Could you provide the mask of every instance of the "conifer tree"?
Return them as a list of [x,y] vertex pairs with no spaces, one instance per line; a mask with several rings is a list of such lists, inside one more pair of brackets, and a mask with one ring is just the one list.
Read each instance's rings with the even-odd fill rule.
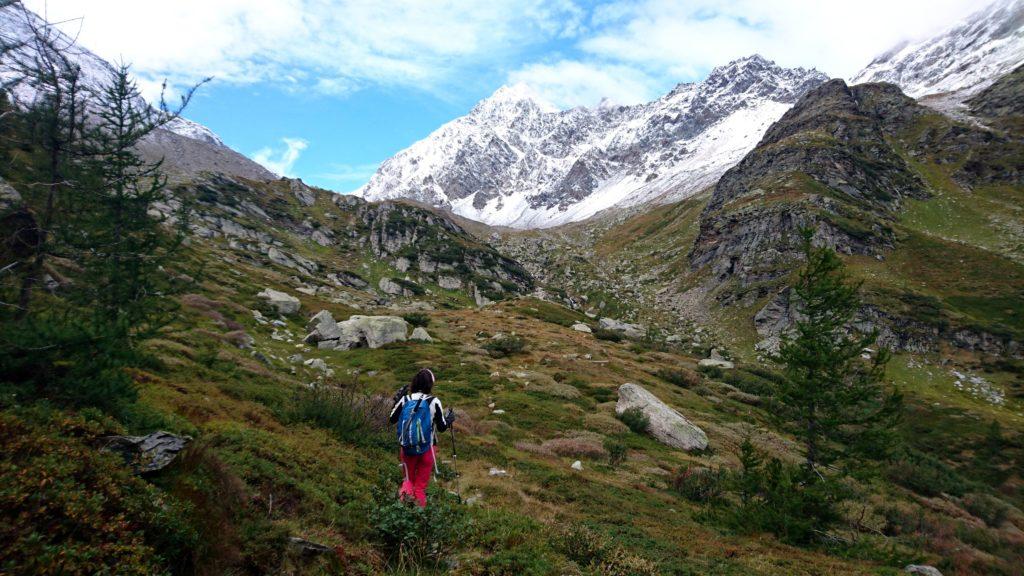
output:
[[72,244],[77,246],[78,259],[84,270],[83,286],[75,294],[80,304],[92,308],[94,322],[128,348],[136,340],[146,337],[168,321],[174,303],[167,297],[173,287],[165,266],[170,264],[185,237],[187,229],[187,205],[182,199],[172,196],[161,168],[162,161],[148,162],[139,156],[138,146],[143,139],[178,116],[191,97],[194,88],[183,97],[180,107],[171,112],[163,102],[156,109],[144,101],[126,66],[121,64],[106,85],[90,98],[90,108],[95,119],[86,134],[82,189],[76,200]]
[[792,291],[797,307],[797,317],[793,331],[785,336],[776,360],[783,366],[785,377],[776,391],[782,417],[796,424],[794,430],[805,446],[805,466],[812,471],[818,463],[830,463],[840,456],[876,452],[885,446],[901,404],[901,395],[887,390],[883,383],[884,367],[889,358],[887,350],[880,350],[868,360],[862,359],[865,349],[877,343],[877,331],[861,335],[852,328],[853,319],[861,306],[860,283],[851,281],[841,260],[833,249],[812,246],[812,231],[804,230],[803,238],[806,263],[799,273]]

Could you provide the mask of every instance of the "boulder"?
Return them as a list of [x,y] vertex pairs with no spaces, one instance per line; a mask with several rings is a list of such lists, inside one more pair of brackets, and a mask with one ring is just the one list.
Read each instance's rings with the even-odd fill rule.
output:
[[937,568],[927,565],[917,565],[911,564],[904,567],[904,572],[910,574],[915,574],[925,576],[942,576],[942,573]]
[[592,333],[591,328],[586,324],[580,323],[576,323],[572,325],[572,329],[579,332],[588,333]]
[[310,332],[305,338],[305,342],[318,345],[320,349],[337,349],[344,350],[361,347],[377,348],[391,342],[407,340],[408,324],[404,319],[394,316],[367,316],[355,315],[342,322],[336,322],[327,310],[318,312],[306,325]]
[[426,330],[425,328],[421,327],[416,327],[411,334],[410,339],[416,341],[428,342],[432,342],[433,339]]
[[137,473],[146,473],[161,470],[171,463],[193,438],[186,436],[180,436],[163,431],[158,431],[145,436],[112,436],[103,439],[103,449],[119,454]]
[[408,333],[408,324],[403,318],[394,316],[362,316],[356,315],[342,323],[344,331],[352,330],[358,333],[360,339],[370,348],[378,348],[386,344],[398,341],[405,341]]
[[664,403],[647,390],[637,384],[628,383],[621,385],[618,391],[619,398],[616,407],[616,413],[620,414],[631,408],[639,408],[649,420],[648,430],[653,437],[667,445],[687,451],[704,450],[708,445],[708,440],[704,431],[690,422],[681,414]]
[[297,298],[289,294],[268,288],[256,295],[265,300],[281,314],[286,315],[295,313],[299,311],[301,304]]
[[437,282],[440,287],[449,290],[457,290],[461,289],[463,285],[462,280],[457,277],[449,276],[442,276],[437,277]]
[[579,471],[583,471],[583,466],[580,460],[577,460],[572,463],[571,468],[574,470]]
[[698,365],[702,367],[715,367],[723,369],[734,369],[734,363],[730,361],[711,358],[707,358],[699,361]]
[[623,333],[625,335],[632,338],[639,338],[644,336],[645,331],[643,326],[639,325],[626,323],[612,318],[603,317],[599,320],[599,324],[602,329],[610,330]]
[[484,295],[476,284],[473,284],[472,289],[472,294],[475,302],[478,307],[483,307],[488,305],[493,302]]
[[379,280],[378,287],[382,292],[391,295],[406,295],[407,291],[399,284],[390,278],[384,277]]

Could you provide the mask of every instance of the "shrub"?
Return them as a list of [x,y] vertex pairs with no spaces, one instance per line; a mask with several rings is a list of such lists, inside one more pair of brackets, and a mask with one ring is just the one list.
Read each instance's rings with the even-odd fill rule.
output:
[[427,314],[420,312],[412,312],[401,316],[404,320],[414,327],[426,327],[431,323],[431,319]]
[[421,296],[425,294],[425,289],[419,284],[410,280],[395,277],[390,279],[403,288],[410,291],[413,294],[417,296]]
[[968,484],[960,475],[949,466],[934,456],[914,450],[907,450],[906,454],[891,463],[887,471],[888,478],[893,482],[924,496],[936,496],[946,493],[958,496],[963,495]]
[[657,372],[657,376],[663,380],[670,383],[683,388],[691,388],[700,384],[702,381],[700,374],[690,370],[684,369],[667,369],[663,368]]
[[541,447],[560,456],[603,458],[607,456],[607,452],[604,447],[595,440],[587,438],[556,438],[544,442]]
[[424,509],[409,500],[396,498],[393,484],[376,487],[368,515],[375,539],[392,568],[402,571],[418,572],[425,568],[437,568],[441,562],[458,548],[468,536],[471,525],[456,497],[434,485],[428,489],[428,504]]
[[620,332],[603,328],[595,328],[592,332],[597,339],[613,342],[619,342],[623,340],[623,336]]
[[1010,505],[991,495],[974,493],[965,496],[963,503],[966,510],[976,517],[982,519],[986,525],[997,529],[1007,517],[1010,511]]
[[0,491],[0,537],[4,543],[0,556],[1,571],[12,574],[108,574],[114,566],[118,574],[165,574],[173,566],[189,565],[198,537],[188,521],[188,508],[129,471],[118,456],[97,450],[89,444],[112,430],[78,416],[35,411],[21,415],[0,412]]
[[608,464],[614,467],[623,463],[628,455],[628,446],[623,442],[613,438],[607,438],[606,436],[602,445],[608,454]]
[[639,407],[629,408],[618,414],[618,418],[635,433],[641,434],[646,432],[650,423],[649,419]]
[[691,501],[705,503],[718,501],[721,497],[723,492],[725,475],[722,470],[693,466],[687,466],[679,471],[673,480],[673,487],[679,495]]
[[716,366],[699,366],[697,370],[702,374],[707,377],[713,379],[721,379],[723,375],[723,371],[720,367]]
[[492,339],[484,344],[483,348],[489,352],[494,357],[504,357],[520,353],[524,351],[526,346],[525,340],[521,337],[513,334],[511,335],[500,336]]
[[657,566],[649,560],[630,553],[620,546],[616,545],[608,538],[595,532],[581,524],[571,524],[560,533],[556,539],[556,545],[559,550],[581,567],[589,568],[592,573],[610,576],[643,576],[659,574]]
[[838,504],[846,495],[840,484],[829,476],[821,476],[816,472],[805,467],[788,465],[775,458],[766,463],[748,441],[743,444],[741,456],[742,470],[732,478],[731,483],[740,494],[740,505],[731,507],[725,511],[725,519],[736,529],[747,532],[771,531],[784,541],[795,544],[807,544],[825,532],[840,519]]
[[311,388],[303,388],[298,390],[293,401],[285,410],[283,420],[287,423],[304,423],[329,430],[341,440],[356,443],[364,443],[368,441],[381,441],[388,423],[389,403],[383,398],[366,396],[349,387],[318,386]]

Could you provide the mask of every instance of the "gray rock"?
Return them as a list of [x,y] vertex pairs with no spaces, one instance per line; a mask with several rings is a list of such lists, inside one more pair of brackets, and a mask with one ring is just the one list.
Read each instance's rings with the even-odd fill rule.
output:
[[115,436],[104,438],[103,449],[119,454],[124,458],[125,462],[131,465],[137,473],[146,473],[161,470],[171,463],[193,438],[186,436],[179,436],[163,431],[158,431],[145,436]]
[[715,367],[723,369],[734,369],[734,363],[730,361],[711,358],[707,358],[699,361],[698,365],[702,367]]
[[395,281],[386,277],[380,279],[378,285],[379,289],[383,292],[390,295],[408,295],[408,291]]
[[910,574],[916,574],[924,576],[943,576],[941,572],[934,567],[927,565],[917,565],[911,564],[904,567],[904,572]]
[[416,327],[413,331],[410,337],[411,340],[427,342],[432,342],[433,338],[429,334],[425,328],[421,327]]
[[437,278],[437,282],[440,287],[449,290],[458,290],[462,288],[463,284],[462,280],[456,277],[450,276],[440,276]]
[[325,361],[319,358],[310,358],[303,362],[304,365],[313,369],[321,372],[328,376],[333,375],[333,370],[329,367]]
[[577,460],[572,463],[571,468],[574,470],[579,471],[583,471],[583,466],[581,462],[582,461]]
[[629,337],[636,338],[642,337],[645,332],[644,327],[640,325],[626,323],[615,319],[604,317],[599,320],[599,326],[604,329],[620,332]]
[[579,323],[575,323],[572,327],[572,329],[579,332],[588,333],[593,333],[591,329],[587,324]]
[[292,192],[302,205],[307,206],[312,206],[315,202],[316,197],[314,192],[300,179],[289,179],[289,185]]
[[328,311],[322,311],[309,320],[307,327],[312,331],[304,338],[307,343],[316,343],[320,349],[337,349],[344,350],[361,347],[378,348],[388,343],[407,340],[408,324],[404,319],[394,316],[367,316],[355,315],[342,322],[335,322]]
[[298,298],[286,293],[269,288],[266,288],[256,296],[264,299],[280,313],[284,315],[293,314],[299,311],[301,304]]
[[478,286],[474,284],[473,286],[472,293],[475,302],[478,307],[483,307],[488,305],[492,303],[492,301],[482,294]]
[[319,245],[326,247],[332,245],[333,243],[329,236],[319,229],[314,231],[311,235],[311,239]]
[[292,536],[294,537],[289,537],[289,546],[290,546],[304,556],[315,556],[331,552],[330,548],[324,545],[301,538]]
[[682,414],[668,406],[647,390],[637,384],[628,383],[621,385],[618,391],[619,398],[616,407],[616,413],[620,414],[631,408],[639,408],[650,421],[648,430],[652,436],[667,445],[687,451],[704,450],[708,445],[708,440],[704,431],[686,419]]

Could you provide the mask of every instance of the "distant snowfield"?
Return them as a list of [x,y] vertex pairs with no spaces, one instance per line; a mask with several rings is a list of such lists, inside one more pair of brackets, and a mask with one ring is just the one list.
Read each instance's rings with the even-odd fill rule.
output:
[[710,127],[694,139],[680,142],[688,152],[684,158],[674,165],[669,173],[661,175],[649,182],[645,178],[634,175],[617,175],[601,182],[595,191],[581,201],[563,209],[556,207],[541,209],[531,207],[525,195],[495,198],[480,209],[474,207],[472,196],[452,202],[450,208],[455,214],[491,225],[501,225],[519,228],[546,228],[586,219],[604,210],[615,207],[627,207],[648,203],[660,204],[683,200],[712,185],[729,168],[755,147],[769,127],[792,106],[775,102],[764,102],[754,107],[742,109]]

